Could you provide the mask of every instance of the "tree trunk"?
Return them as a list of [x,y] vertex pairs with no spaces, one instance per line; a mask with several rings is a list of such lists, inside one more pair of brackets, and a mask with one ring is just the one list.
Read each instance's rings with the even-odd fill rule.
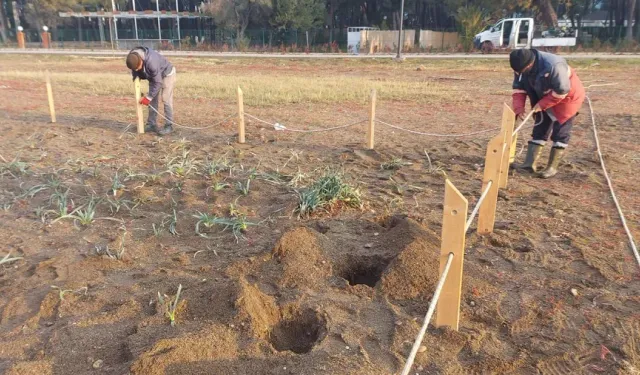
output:
[[636,37],[637,40],[640,41],[640,0],[636,1],[636,23],[634,26]]
[[612,2],[609,5],[608,15],[609,23],[609,28],[608,35],[609,39],[612,37],[614,24],[614,5],[613,7],[614,1],[610,1]]
[[618,27],[617,26],[616,33],[616,41],[618,41],[622,40],[624,27],[626,8],[626,1],[624,0],[618,0],[617,12],[617,19],[616,23]]
[[328,7],[326,21],[326,25],[330,28],[328,29],[333,29],[334,27],[334,21],[335,17],[334,16],[335,10],[337,5],[335,0],[331,0],[333,1],[329,1]]
[[556,12],[550,0],[537,0],[537,4],[541,14],[543,22],[549,27],[556,28],[558,25],[558,21]]
[[583,6],[578,13],[577,18],[577,23],[578,37],[580,41],[584,42],[584,37],[582,29],[582,27],[584,16],[590,12],[592,4],[591,5],[591,0],[585,0]]
[[5,8],[2,6],[2,2],[0,2],[0,38],[3,43],[7,43],[9,42],[7,28],[9,24],[9,21],[6,12]]
[[633,40],[633,21],[635,13],[636,1],[637,0],[629,0],[629,4],[627,12],[627,27],[626,40],[631,41]]

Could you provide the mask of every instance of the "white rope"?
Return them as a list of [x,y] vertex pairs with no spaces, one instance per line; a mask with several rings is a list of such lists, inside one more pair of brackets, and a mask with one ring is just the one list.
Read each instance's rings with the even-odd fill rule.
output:
[[483,201],[486,197],[492,185],[493,181],[491,180],[490,180],[481,195],[466,223],[465,228],[465,233],[469,228],[478,212],[481,205]]
[[408,375],[413,363],[418,350],[422,342],[430,321],[434,312],[442,289],[451,265],[454,255],[453,253],[449,253],[442,275],[441,275],[435,290],[433,297],[431,301],[422,326],[420,331],[414,342],[413,346],[401,375]]
[[439,137],[462,137],[480,134],[490,132],[501,129],[500,127],[483,130],[469,133],[453,134],[443,134],[433,133],[421,132],[407,129],[376,119],[376,122],[378,122],[389,127],[399,130],[415,134],[428,136]]
[[245,116],[260,122],[274,127],[274,130],[279,131],[287,131],[304,133],[308,133],[323,132],[341,129],[356,125],[367,121],[367,119],[362,119],[355,122],[344,125],[337,126],[328,128],[320,129],[305,130],[288,128],[281,124],[277,123],[273,123],[269,122],[247,113],[245,113]]
[[[515,129],[513,133],[513,137],[515,138],[516,134],[523,128],[525,124],[535,112],[532,110],[525,118],[518,127],[518,128]],[[617,85],[617,83],[607,83],[605,84],[592,84],[585,88],[585,90],[587,90],[592,87],[599,87]],[[541,122],[534,124],[534,127],[539,125],[542,123],[543,119],[542,117],[540,121]]]
[[594,135],[597,151],[600,161],[604,176],[607,182],[614,202],[620,217],[622,223],[627,235],[633,252],[636,260],[640,267],[640,254],[635,244],[633,236],[628,226],[623,212],[613,188],[612,182],[609,176],[604,163],[604,159],[602,154],[597,131],[595,120],[595,116],[590,98],[586,96],[591,114]]
[[513,137],[515,137],[519,131],[523,128],[526,123],[531,117],[535,112],[533,110],[529,112],[529,113],[524,119],[518,127],[518,128],[515,129],[513,133]]
[[261,119],[245,112],[245,116],[249,117],[250,118],[268,125],[271,126],[275,127],[278,124],[276,123],[271,123],[267,121]]
[[585,88],[585,90],[587,90],[592,87],[597,87],[610,86],[619,84],[617,82],[615,83],[597,84],[592,84]]
[[212,125],[204,127],[190,127],[182,125],[179,124],[174,121],[169,119],[159,112],[157,109],[150,105],[148,105],[149,109],[153,110],[153,111],[171,124],[176,126],[176,127],[194,130],[202,130],[212,128],[218,126],[231,118],[237,114],[235,113],[216,123]]

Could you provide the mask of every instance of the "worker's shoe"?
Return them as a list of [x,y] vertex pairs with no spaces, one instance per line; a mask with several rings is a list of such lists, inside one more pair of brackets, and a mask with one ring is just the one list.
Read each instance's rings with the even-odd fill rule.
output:
[[565,152],[565,148],[559,147],[552,147],[547,167],[537,175],[541,178],[547,179],[552,177],[556,175],[558,171],[559,166],[564,156]]
[[144,129],[145,133],[151,133],[149,132],[158,133],[159,131],[156,125],[148,124],[146,124]]
[[525,160],[522,164],[515,164],[514,168],[518,170],[532,172],[537,172],[537,163],[542,153],[544,145],[543,145],[529,141],[528,146],[527,152]]
[[172,133],[173,131],[172,125],[170,124],[166,124],[163,129],[158,132],[159,135],[167,135]]

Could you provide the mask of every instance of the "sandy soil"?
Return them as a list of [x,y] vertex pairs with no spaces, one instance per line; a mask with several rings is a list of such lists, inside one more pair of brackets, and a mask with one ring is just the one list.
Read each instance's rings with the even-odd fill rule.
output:
[[[49,124],[43,83],[31,80],[0,79],[0,153],[8,163],[16,157],[27,164],[24,174],[13,168],[0,177],[0,256],[9,252],[24,259],[0,266],[0,374],[399,374],[421,323],[438,278],[437,262],[444,184],[442,174],[430,170],[424,150],[474,204],[479,195],[485,147],[490,133],[475,138],[443,139],[417,136],[378,126],[376,151],[364,151],[364,124],[336,132],[309,134],[278,132],[248,120],[247,145],[234,144],[234,121],[203,131],[182,129],[168,137],[132,134],[134,117],[130,96],[56,90],[58,124]],[[545,181],[524,174],[512,174],[509,188],[499,194],[496,233],[481,238],[472,229],[467,239],[460,332],[430,328],[412,374],[639,374],[640,365],[640,268],[635,264],[596,158],[587,106],[577,120],[569,153],[557,178]],[[246,60],[210,65],[180,59],[180,69],[230,75],[261,74],[287,79],[288,75],[378,77],[384,80],[421,80],[452,85],[451,101],[420,105],[408,99],[378,102],[378,116],[404,127],[439,133],[463,133],[499,125],[502,103],[510,100],[510,73],[496,62],[452,62],[419,70],[417,61],[399,66],[374,62],[290,62]],[[637,175],[640,165],[640,66],[632,63],[580,62],[578,73],[587,84],[617,81],[617,85],[590,89],[608,167],[634,233],[640,233],[640,195]],[[362,189],[365,203],[362,209],[341,207],[300,220],[293,212],[298,198],[295,187],[268,181],[264,173],[307,174],[303,187],[329,167],[343,171],[348,181]],[[368,114],[366,104],[348,102],[340,104],[306,103],[246,109],[261,117],[299,128],[339,125]],[[123,71],[121,60],[100,59],[87,63],[71,58],[21,60],[1,57],[2,69],[34,71],[45,69]],[[234,106],[234,101],[187,100],[176,93],[176,118],[180,123],[201,126],[221,120]],[[69,190],[69,210],[87,203],[90,196],[99,198],[95,222],[87,226],[47,214],[54,191]],[[230,208],[242,212],[252,224],[237,240],[230,230],[207,229],[207,239],[194,233],[197,212],[228,216]],[[182,284],[175,326],[171,326],[158,300],[158,293],[171,298]],[[198,168],[187,173],[161,173],[186,150]],[[204,162],[223,158],[234,168],[214,175],[202,174]],[[97,253],[105,248],[126,250],[121,261]],[[396,170],[383,170],[380,165],[400,157],[407,163]],[[249,178],[253,180],[246,197],[235,189]],[[111,192],[116,171],[123,187]],[[107,199],[125,202],[117,212]],[[176,216],[175,235],[169,223]],[[47,184],[41,191],[28,189]]]

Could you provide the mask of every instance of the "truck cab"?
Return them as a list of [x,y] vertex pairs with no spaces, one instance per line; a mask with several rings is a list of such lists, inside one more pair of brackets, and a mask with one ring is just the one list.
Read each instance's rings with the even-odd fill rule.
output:
[[474,42],[476,48],[481,49],[484,53],[497,49],[509,48],[513,49],[520,48],[531,48],[534,32],[534,22],[533,18],[509,18],[500,20],[494,25],[490,25],[482,32],[476,35]]

